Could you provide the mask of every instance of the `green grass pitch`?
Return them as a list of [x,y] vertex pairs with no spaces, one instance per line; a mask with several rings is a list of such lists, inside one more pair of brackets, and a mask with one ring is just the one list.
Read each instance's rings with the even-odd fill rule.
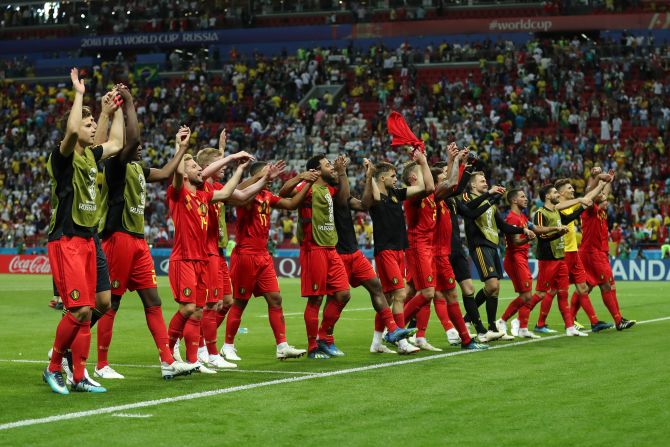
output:
[[[116,321],[109,361],[127,379],[103,382],[110,392],[101,395],[75,394],[59,397],[40,379],[60,314],[46,307],[52,291],[49,276],[2,275],[0,283],[0,445],[171,445],[292,445],[345,446],[396,445],[427,446],[437,445],[472,446],[663,445],[670,442],[667,422],[670,417],[670,353],[665,336],[670,328],[670,284],[661,282],[624,282],[617,284],[623,316],[644,322],[625,332],[611,330],[584,338],[558,337],[510,346],[498,341],[492,351],[453,355],[461,350],[449,346],[433,312],[428,337],[444,353],[422,353],[407,357],[369,353],[374,314],[365,291],[357,288],[336,329],[337,344],[346,354],[344,358],[316,361],[305,358],[280,362],[274,358],[274,343],[263,299],[254,299],[247,308],[241,324],[249,333],[238,335],[239,370],[161,380],[156,350],[146,325],[140,302],[135,293],[124,296]],[[303,348],[306,342],[298,280],[281,280],[289,343]],[[165,276],[158,280],[167,322],[176,309]],[[514,296],[509,280],[503,282],[499,315]],[[612,321],[596,290],[591,298],[601,319]],[[562,324],[555,302],[548,323],[557,330]],[[90,373],[96,358],[94,329],[89,366]],[[537,320],[537,308],[531,316],[531,325]],[[223,342],[224,330],[219,330],[219,343]]]

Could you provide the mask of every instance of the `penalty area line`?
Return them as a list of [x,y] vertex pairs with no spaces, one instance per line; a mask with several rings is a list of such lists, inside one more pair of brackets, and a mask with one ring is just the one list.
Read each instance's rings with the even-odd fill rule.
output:
[[[16,428],[30,426],[105,414],[115,413],[124,411],[204,398],[278,385],[293,383],[309,380],[351,374],[385,368],[436,360],[461,355],[472,354],[479,351],[469,351],[463,350],[453,352],[390,362],[381,363],[352,368],[287,378],[254,383],[177,396],[99,408],[85,411],[67,413],[40,418],[28,419],[8,423],[0,424],[0,431]],[[563,334],[560,334],[541,338],[510,343],[491,347],[489,350],[497,350],[537,343],[567,337]],[[638,325],[670,320],[670,316],[637,322]]]

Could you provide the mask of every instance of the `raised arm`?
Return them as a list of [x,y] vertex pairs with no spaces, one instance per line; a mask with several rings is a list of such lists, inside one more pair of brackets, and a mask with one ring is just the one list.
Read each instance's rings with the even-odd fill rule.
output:
[[[236,190],[236,188],[240,181],[244,171],[251,161],[252,160],[248,160],[238,165],[232,177],[227,181],[222,189],[214,191],[212,202],[224,201],[230,198]],[[264,187],[267,182],[267,176],[264,176],[260,181],[244,190],[240,190],[239,193],[242,194],[239,198],[241,202],[248,200],[250,196],[254,195],[260,191]]]
[[114,115],[110,132],[109,140],[102,144],[103,151],[102,160],[113,156],[119,154],[123,147],[124,137],[124,117],[122,109],[118,108]]
[[300,182],[306,180],[308,172],[314,172],[319,173],[315,170],[311,170],[313,171],[308,171],[301,173],[285,182],[281,188],[278,194],[281,197],[290,197],[295,195],[295,188]]
[[302,203],[305,199],[310,189],[310,187],[314,182],[318,180],[319,174],[315,172],[308,172],[305,177],[304,182],[308,184],[297,193],[290,198],[283,198],[273,206],[276,208],[290,210],[294,210],[298,208]]
[[127,160],[133,156],[136,152],[140,142],[139,135],[139,126],[135,107],[132,96],[126,85],[120,85],[118,91],[123,101],[123,107],[126,113],[127,118],[126,127],[126,139],[120,155],[121,160]]
[[261,170],[262,176],[256,181],[245,187],[240,189],[239,187],[233,191],[230,197],[226,202],[236,206],[244,205],[248,203],[269,183],[275,180],[287,168],[285,163],[283,160],[277,163],[272,163],[267,165]]
[[83,96],[85,91],[84,81],[79,79],[78,68],[72,68],[70,74],[72,83],[75,93],[73,104],[67,120],[64,137],[60,145],[59,151],[65,158],[71,155],[78,141],[78,134],[82,119]]
[[244,163],[248,161],[254,161],[255,159],[252,155],[244,151],[224,157],[212,163],[203,170],[202,175],[203,179],[207,179],[213,175],[225,166],[234,161]]
[[372,162],[366,158],[364,161],[364,166],[366,170],[366,180],[364,189],[361,201],[361,207],[366,210],[370,208],[375,200],[379,201],[380,199],[379,191],[377,187],[377,193],[376,200],[373,191],[373,183],[375,187],[377,186],[374,177],[375,170]]
[[419,151],[416,151],[414,157],[420,170],[421,176],[419,176],[417,184],[412,186],[407,186],[407,199],[410,199],[427,196],[435,191],[435,187],[431,172],[426,159],[425,154]]
[[[189,141],[191,132],[189,128],[185,126],[181,126],[176,136],[176,141],[177,151],[183,150],[185,152],[188,146]],[[183,154],[177,166],[176,171],[173,177],[172,186],[177,190],[181,189],[183,185],[183,179],[185,171],[184,165]]]
[[334,167],[338,175],[338,191],[335,197],[336,204],[340,206],[346,206],[350,196],[350,186],[347,174],[347,168],[350,161],[347,157],[340,155],[334,160]]
[[94,145],[100,145],[107,141],[109,136],[109,123],[110,119],[118,108],[118,101],[116,101],[116,92],[110,91],[103,96],[101,102],[101,112],[97,124],[96,132],[94,140]]
[[[147,182],[158,182],[166,180],[173,174],[182,161],[184,155],[185,155],[188,145],[186,144],[176,144],[176,151],[172,159],[161,168],[151,168]],[[182,166],[182,177],[183,175],[183,164]],[[177,139],[179,142],[179,135]]]

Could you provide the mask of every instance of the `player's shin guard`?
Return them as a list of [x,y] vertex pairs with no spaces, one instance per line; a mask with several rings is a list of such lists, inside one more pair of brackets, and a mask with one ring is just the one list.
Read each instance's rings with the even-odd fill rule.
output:
[[90,321],[86,321],[84,322],[80,322],[80,326],[71,348],[72,352],[73,366],[73,379],[76,384],[84,378],[84,371],[89,353],[91,337],[90,326]]
[[241,306],[233,305],[228,313],[228,316],[226,324],[226,330],[225,343],[230,345],[234,344],[234,340],[239,328],[241,321],[241,317],[244,309]]
[[346,303],[340,302],[334,299],[330,299],[327,303],[324,309],[322,322],[318,332],[319,339],[328,341],[328,336],[333,334],[335,325],[339,319],[342,311],[346,305]]
[[202,332],[207,350],[209,355],[218,355],[217,342],[217,332],[216,317],[217,311],[213,309],[203,309],[203,317],[201,322],[202,328]]
[[455,326],[459,333],[460,338],[463,345],[466,345],[470,343],[471,339],[463,318],[461,310],[458,302],[447,303],[447,308],[450,318],[452,322]]
[[574,317],[571,311],[568,300],[568,290],[558,291],[557,297],[558,305],[564,321],[566,329],[567,328],[574,326]]
[[[553,298],[548,292],[545,292],[543,299],[542,297],[541,305],[540,316],[539,314],[537,325],[540,326],[546,326],[546,320],[552,306]],[[567,300],[567,290],[566,293],[566,302]]]
[[[587,315],[591,324],[598,324],[598,319],[588,294],[578,294],[579,303],[584,311]],[[576,313],[572,308],[573,319]]]
[[308,301],[305,308],[304,317],[305,324],[308,343],[308,351],[312,351],[318,347],[317,342],[317,338],[319,327],[319,316],[320,304],[313,303]]
[[74,316],[67,312],[60,321],[57,327],[55,339],[53,347],[52,355],[49,366],[49,371],[53,372],[57,371],[61,371],[61,365],[63,356],[66,350],[70,348],[80,328],[80,323]]
[[616,291],[613,289],[606,291],[602,291],[602,298],[605,305],[615,321],[616,324],[619,324],[622,318],[618,302],[616,295]]
[[286,342],[286,329],[284,316],[282,307],[268,307],[268,314],[269,322],[273,332],[277,346],[278,344]]
[[415,317],[419,311],[426,303],[429,303],[429,301],[425,296],[418,292],[412,299],[405,303],[404,310],[404,320],[408,321]]
[[523,300],[519,297],[515,298],[507,307],[502,316],[502,320],[507,321],[519,311],[525,304]]
[[157,348],[158,348],[161,361],[171,365],[174,361],[174,359],[169,344],[169,340],[162,312],[161,306],[153,306],[151,307],[145,308],[145,316],[148,327],[151,333]]
[[113,331],[113,326],[116,313],[113,309],[109,309],[98,321],[97,336],[97,352],[98,356],[97,361],[97,369],[101,369],[108,365],[108,351],[111,343]]
[[443,298],[436,298],[433,300],[434,304],[435,312],[442,325],[444,330],[447,331],[454,328],[454,323],[451,321],[447,306],[447,301]]
[[416,319],[417,331],[416,338],[425,338],[425,336],[430,317],[431,309],[431,305],[429,301],[420,308],[416,314]]
[[171,351],[179,339],[183,336],[183,332],[188,318],[183,315],[178,311],[177,311],[170,321],[168,332],[169,340],[169,347]]
[[183,335],[186,348],[186,355],[188,363],[197,363],[197,352],[199,345],[201,326],[201,320],[190,317],[187,321],[184,328]]

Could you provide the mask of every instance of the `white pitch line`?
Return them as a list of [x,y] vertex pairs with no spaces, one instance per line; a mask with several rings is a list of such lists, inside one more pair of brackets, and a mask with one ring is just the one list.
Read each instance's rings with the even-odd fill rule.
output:
[[[263,370],[238,369],[234,368],[235,369],[227,369],[219,370],[219,372],[228,372],[251,373],[283,374],[300,375],[311,375],[315,374],[314,372],[296,371]],[[42,364],[47,364],[49,360],[8,359],[0,359],[0,362],[17,363]],[[117,367],[144,368],[151,368],[155,369],[161,367],[157,365],[123,364],[110,364],[110,366]]]
[[[461,355],[472,354],[480,351],[470,351],[462,350],[447,353],[390,362],[368,365],[359,367],[300,376],[255,383],[183,395],[102,408],[32,419],[21,420],[0,425],[0,431],[22,427],[49,423],[123,411],[203,398],[243,391],[270,386],[336,376],[385,368],[429,361]],[[559,333],[558,335],[500,345],[491,347],[489,350],[503,349],[515,346],[519,346],[567,337]],[[670,316],[638,322],[637,325],[670,320]]]
[[142,414],[122,413],[114,413],[110,416],[118,417],[129,418],[149,418],[154,416],[150,414]]

